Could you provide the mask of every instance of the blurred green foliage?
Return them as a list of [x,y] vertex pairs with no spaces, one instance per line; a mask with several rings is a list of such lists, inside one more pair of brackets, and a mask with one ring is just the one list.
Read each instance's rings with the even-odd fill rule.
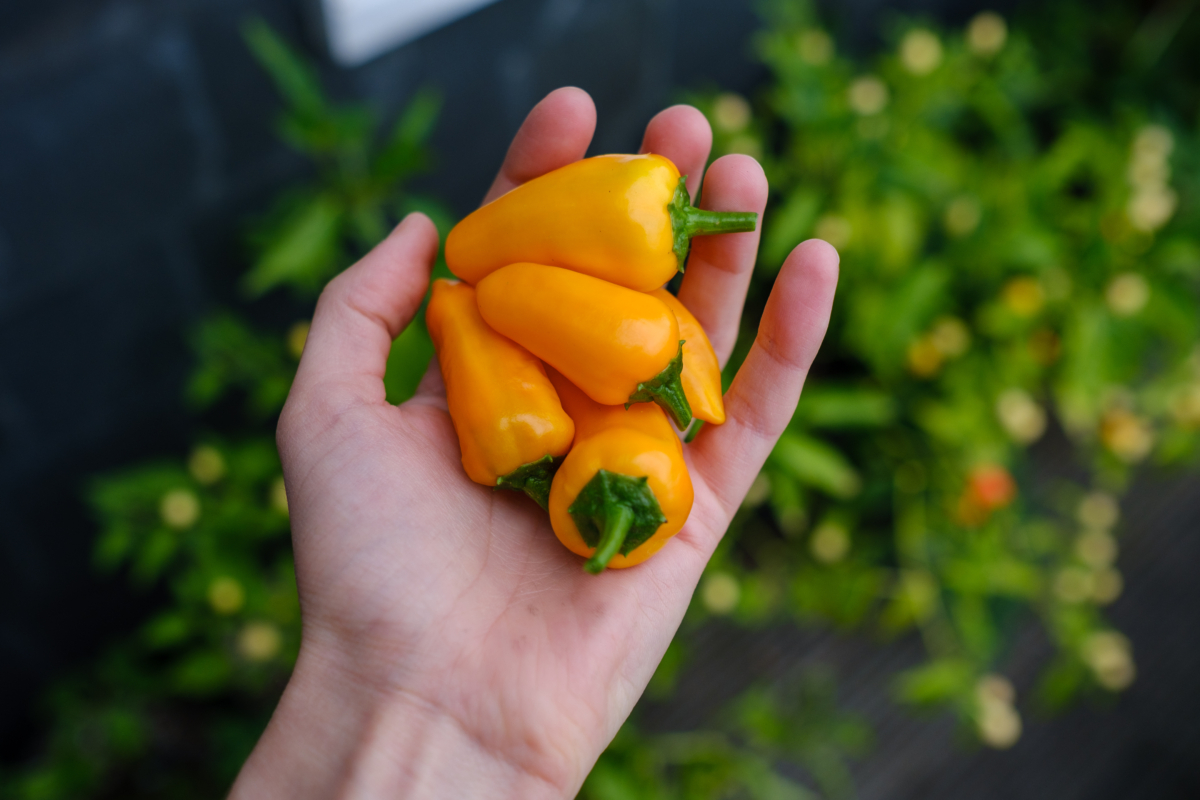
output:
[[[1008,747],[1021,735],[1021,706],[1060,707],[1080,692],[1122,691],[1137,675],[1129,641],[1107,623],[1102,609],[1118,597],[1124,583],[1116,565],[1120,498],[1140,464],[1194,464],[1200,423],[1200,331],[1196,108],[1156,71],[1193,4],[1163,4],[1143,19],[1113,3],[1111,16],[1081,4],[1051,4],[1028,30],[1011,30],[1003,17],[983,12],[954,32],[909,22],[895,24],[885,51],[867,63],[844,57],[808,1],[783,0],[766,5],[768,25],[755,44],[773,78],[753,101],[729,93],[696,96],[716,131],[716,155],[741,152],[761,159],[773,190],[750,302],[761,304],[793,245],[811,236],[827,239],[842,253],[835,315],[810,386],[709,569],[688,624],[721,614],[752,627],[789,619],[894,636],[916,629],[925,644],[929,662],[896,678],[895,695],[900,702],[948,708],[988,746]],[[1002,675],[1015,632],[1038,619],[1058,652],[1027,702]],[[739,346],[742,354],[754,338],[756,319],[750,313]],[[1056,456],[1059,470],[1034,468]]]
[[[809,387],[700,585],[683,627],[650,687],[653,697],[670,696],[697,628],[715,617],[755,629],[791,622],[893,637],[917,632],[929,658],[895,679],[898,702],[950,711],[985,744],[1006,748],[1016,740],[1030,702],[1057,708],[1081,693],[1119,692],[1136,677],[1130,644],[1103,616],[1123,585],[1116,564],[1121,495],[1139,465],[1193,463],[1200,424],[1197,192],[1196,76],[1180,68],[1178,36],[1194,3],[1164,4],[1145,16],[1123,4],[1048,3],[1019,30],[994,14],[980,14],[962,31],[897,21],[884,52],[868,61],[844,57],[807,0],[773,0],[756,46],[772,77],[754,100],[717,92],[691,97],[713,122],[717,155],[741,151],[761,159],[773,187],[761,252],[730,379],[747,351],[770,286],[795,243],[816,235],[839,246],[842,270],[833,323]],[[223,794],[268,718],[296,655],[299,624],[283,485],[272,433],[308,329],[303,320],[286,331],[259,331],[238,311],[212,314],[192,335],[197,362],[185,393],[198,414],[217,405],[239,409],[233,432],[202,434],[187,459],[139,466],[96,480],[89,493],[98,520],[97,567],[122,573],[156,609],[136,635],[113,645],[88,671],[58,683],[45,704],[51,731],[28,766],[0,775],[0,798],[211,796]],[[248,299],[285,287],[303,304],[414,207],[430,213],[445,234],[452,219],[434,203],[404,192],[404,181],[430,164],[424,143],[437,118],[437,97],[421,93],[385,132],[367,108],[330,104],[312,69],[259,22],[245,36],[287,102],[279,133],[318,166],[313,182],[290,192],[253,226],[253,262],[241,285]],[[848,765],[870,746],[865,725],[838,710],[830,677],[811,673],[743,693],[702,731],[651,734],[631,720],[604,754],[580,794],[590,800],[669,798],[840,798],[854,795]],[[1031,701],[1002,674],[1014,633],[1038,620],[1058,649]],[[420,317],[394,343],[385,380],[393,403],[410,396],[433,351]],[[1087,471],[1084,485],[1034,472],[1036,461],[1065,450]]]
[[[588,777],[580,796],[597,800],[677,800],[754,797],[772,800],[814,800],[821,797],[837,800],[854,796],[847,759],[864,754],[871,737],[866,725],[836,709],[836,688],[830,675],[812,671],[770,688],[756,687],[746,692],[708,728],[700,731],[647,735],[638,732],[634,725],[625,725]],[[785,764],[802,765],[816,786],[816,791],[779,768]]]
[[[134,636],[113,644],[95,665],[57,685],[46,703],[52,731],[32,764],[0,776],[0,796],[33,800],[88,797],[138,797],[211,798],[223,795],[259,736],[290,673],[299,646],[300,624],[284,486],[274,439],[274,424],[289,389],[309,326],[303,319],[284,332],[257,330],[241,311],[219,310],[201,322],[190,336],[196,361],[184,394],[198,416],[220,404],[235,411],[216,415],[234,432],[201,434],[187,459],[141,465],[95,480],[87,494],[101,528],[94,553],[99,570],[121,573],[156,609]],[[404,181],[430,166],[430,156],[424,144],[436,121],[440,100],[429,91],[417,94],[394,125],[379,138],[379,123],[367,107],[332,105],[311,68],[260,21],[245,26],[245,39],[276,83],[287,104],[279,123],[280,134],[317,164],[315,180],[286,194],[254,225],[250,237],[253,260],[242,284],[247,300],[285,286],[304,308],[310,308],[322,285],[380,240],[408,210],[423,209],[446,231],[448,216],[436,203],[404,192]],[[434,350],[419,318],[395,341],[386,378],[389,399],[398,403],[412,394]]]
[[381,142],[376,140],[377,120],[369,108],[357,105],[333,106],[326,98],[313,68],[299,59],[262,21],[254,20],[245,25],[244,36],[289,106],[278,126],[282,138],[314,161],[320,174],[317,182],[285,196],[260,224],[252,237],[259,253],[243,280],[243,289],[253,297],[283,284],[306,296],[316,295],[326,281],[387,235],[396,218],[414,207],[412,199],[399,191],[406,178],[429,167],[430,156],[424,145],[440,109],[440,99],[431,92],[418,93]]

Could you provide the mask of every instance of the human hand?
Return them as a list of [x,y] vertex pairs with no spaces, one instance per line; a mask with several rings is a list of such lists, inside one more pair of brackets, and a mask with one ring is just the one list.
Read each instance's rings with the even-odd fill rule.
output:
[[[418,310],[437,248],[437,233],[428,219],[414,213],[362,260],[329,283],[318,302],[307,344],[277,432],[291,512],[304,637],[296,669],[271,723],[235,784],[232,797],[572,797],[640,696],[681,621],[705,565],[792,412],[827,325],[837,276],[837,253],[825,242],[808,241],[795,248],[778,275],[754,345],[726,396],[726,424],[706,427],[685,450],[696,498],[687,525],[653,558],[638,567],[591,576],[554,537],[545,513],[524,496],[474,485],[465,474],[435,360],[413,399],[397,407],[387,403],[382,379],[390,346]],[[723,365],[732,351],[758,243],[757,232],[696,238],[679,297],[704,326]],[[516,136],[486,202],[532,178],[583,157],[595,127],[595,108],[584,91],[557,89],[535,107]],[[709,153],[712,132],[698,110],[680,105],[659,113],[648,125],[642,148],[674,160],[695,193]],[[757,162],[735,154],[718,159],[707,172],[701,208],[763,212],[768,185]]]

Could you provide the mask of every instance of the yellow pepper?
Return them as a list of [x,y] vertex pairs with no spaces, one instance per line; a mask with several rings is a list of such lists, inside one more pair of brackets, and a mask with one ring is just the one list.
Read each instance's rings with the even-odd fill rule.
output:
[[674,314],[678,323],[681,337],[684,341],[682,363],[681,382],[691,410],[696,418],[715,425],[721,425],[725,420],[721,373],[719,361],[703,328],[687,308],[673,295],[665,289],[657,289],[649,294],[662,300]]
[[549,502],[550,521],[556,537],[571,551],[588,559],[584,568],[595,575],[607,567],[621,568],[636,565],[651,557],[684,526],[695,497],[680,441],[661,409],[647,404],[630,407],[598,405],[556,371],[547,370],[566,410],[576,423],[577,439],[554,479]]
[[561,404],[541,362],[523,348],[489,328],[478,313],[474,288],[457,281],[435,280],[425,319],[437,351],[446,390],[449,412],[459,440],[464,468],[471,480],[484,485],[523,491],[545,509],[553,474],[572,444],[575,426]]
[[693,235],[751,231],[756,227],[756,212],[711,212],[692,207],[683,177],[669,159],[656,155],[604,155],[578,161],[527,182],[473,212],[452,229],[445,243],[445,259],[452,273],[474,285],[495,270],[516,262],[530,262],[572,269],[637,291],[649,291],[662,286],[684,267]]
[[481,316],[493,329],[517,343],[559,371],[597,403],[608,405],[654,402],[662,406],[683,430],[691,422],[691,411],[680,380],[683,354],[677,319],[668,307],[658,298],[570,270],[529,263],[518,263],[496,270],[477,284],[476,297]]

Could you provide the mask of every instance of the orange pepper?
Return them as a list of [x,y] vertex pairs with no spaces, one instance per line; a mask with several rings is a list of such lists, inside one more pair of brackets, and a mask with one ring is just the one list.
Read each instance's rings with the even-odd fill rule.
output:
[[465,283],[440,279],[434,282],[425,320],[437,351],[446,390],[448,408],[461,446],[463,467],[471,479],[483,485],[521,490],[546,508],[552,476],[573,442],[575,425],[563,408],[541,362],[523,348],[489,328],[478,313],[474,289]]
[[665,289],[658,289],[649,293],[661,300],[672,310],[677,320],[683,344],[681,382],[694,417],[719,426],[725,421],[721,373],[719,361],[703,328],[687,308],[673,295]]
[[654,555],[685,523],[693,503],[694,491],[683,456],[682,445],[663,412],[653,405],[607,406],[596,403],[553,369],[547,370],[566,410],[576,424],[577,438],[552,483],[549,505],[551,524],[557,539],[571,551],[588,559],[584,568],[595,574],[610,566],[618,569],[639,564]]
[[662,155],[642,155],[606,155],[583,159],[529,181],[471,213],[450,231],[445,244],[445,261],[454,274],[474,285],[498,268],[518,262],[531,262],[567,268],[642,292],[658,288],[684,269],[692,236],[754,230],[758,219],[755,212],[711,212],[692,207],[684,179],[674,164]]
[[691,421],[691,412],[680,379],[683,355],[678,323],[670,309],[658,298],[570,270],[529,263],[516,263],[497,270],[478,283],[476,294],[479,311],[488,325],[554,367],[598,403],[609,405],[654,401],[663,407],[683,430]]

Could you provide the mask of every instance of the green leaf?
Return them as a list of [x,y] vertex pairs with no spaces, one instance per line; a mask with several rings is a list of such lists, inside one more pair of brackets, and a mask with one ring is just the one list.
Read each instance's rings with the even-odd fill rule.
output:
[[773,209],[773,213],[765,218],[764,225],[763,244],[760,252],[761,262],[773,272],[778,270],[784,260],[794,247],[809,233],[820,209],[821,198],[819,193],[813,189],[805,187],[796,190],[788,196],[782,207]]
[[116,521],[105,528],[98,539],[94,554],[96,565],[103,570],[111,570],[120,564],[132,550],[135,542],[134,532],[130,526],[122,521]]
[[979,661],[987,661],[994,657],[999,643],[999,632],[993,619],[992,610],[984,596],[972,594],[950,594],[948,605],[958,638],[964,652]]
[[934,614],[939,588],[932,575],[924,571],[907,570],[900,573],[893,590],[893,596],[880,614],[879,623],[882,630],[890,634],[896,634],[914,625],[924,622]]
[[201,323],[191,336],[191,344],[199,360],[187,385],[185,396],[194,407],[200,409],[208,408],[234,388],[247,392],[251,413],[261,417],[270,416],[282,408],[294,376],[295,364],[286,354],[284,345],[280,338],[258,333],[232,314],[218,312]]
[[327,114],[329,108],[315,70],[282,39],[260,18],[251,18],[242,27],[242,34],[251,50],[273,80],[277,88],[295,111],[307,116],[314,117]]
[[687,661],[686,645],[680,637],[676,637],[670,644],[659,663],[646,689],[647,697],[663,699],[668,698],[674,690],[680,674]]
[[149,737],[148,725],[141,715],[127,708],[111,707],[105,711],[103,720],[105,731],[105,737],[115,753],[124,758],[132,758],[138,756],[144,750]]
[[741,781],[750,791],[754,800],[818,800],[818,796],[797,783],[777,772],[769,761],[760,757],[743,756],[739,759],[737,772]]
[[785,431],[777,443],[770,456],[770,462],[801,483],[818,489],[836,498],[851,498],[860,491],[862,483],[858,474],[841,453],[826,443],[793,431]]
[[633,774],[623,766],[601,759],[590,772],[578,796],[590,800],[639,800],[644,797],[638,789],[638,784]]
[[431,89],[423,89],[414,96],[394,126],[384,146],[374,163],[373,174],[377,181],[389,184],[423,170],[428,165],[429,155],[424,146],[436,123],[442,105],[441,94]]
[[1111,373],[1111,326],[1109,318],[1101,308],[1093,305],[1081,305],[1073,310],[1064,335],[1064,354],[1056,388],[1057,397],[1067,430],[1091,428],[1099,417],[1102,394]]
[[770,483],[769,501],[777,523],[785,536],[795,537],[802,533],[808,522],[808,506],[804,491],[791,473],[772,464],[772,469],[767,472]]
[[988,557],[972,561],[964,560],[949,561],[944,568],[945,580],[950,587],[957,591],[969,594],[1007,596],[1032,600],[1036,598],[1041,590],[1042,582],[1040,574],[1036,567],[1011,558],[997,557]]
[[885,583],[883,570],[865,567],[860,563],[850,561],[836,565],[807,568],[796,573],[791,583],[791,597],[797,617],[804,621],[825,620],[845,630],[860,624],[874,605]]
[[949,276],[945,267],[937,264],[927,264],[906,275],[896,286],[877,283],[862,286],[848,298],[850,317],[843,334],[853,350],[867,360],[880,377],[889,378],[903,372],[908,345],[931,321],[948,300],[946,294]]
[[1175,236],[1165,240],[1154,251],[1157,257],[1157,267],[1167,274],[1193,280],[1200,277],[1200,243],[1191,237]]
[[341,240],[345,218],[345,210],[341,202],[332,195],[321,192],[297,204],[287,212],[274,228],[260,236],[266,245],[242,280],[243,290],[252,298],[282,284],[288,284],[300,290],[314,294],[340,268]]
[[886,426],[892,423],[896,416],[896,403],[890,394],[877,390],[814,386],[805,390],[800,399],[793,421],[809,427],[824,428],[869,428]]
[[926,706],[948,703],[967,696],[973,691],[977,671],[970,662],[961,659],[943,658],[901,673],[896,680],[895,691],[902,702],[920,706]]
[[739,729],[743,730],[755,741],[761,744],[781,745],[785,740],[789,726],[777,698],[765,689],[750,689],[740,697],[734,707],[735,718]]
[[172,612],[164,612],[150,620],[142,629],[142,636],[147,645],[154,649],[159,649],[174,646],[185,640],[191,634],[191,627],[188,619],[182,613]]
[[1040,704],[1048,710],[1055,711],[1063,709],[1091,679],[1088,669],[1078,658],[1060,656],[1041,674],[1035,693]]
[[384,381],[386,390],[387,402],[395,404],[401,403],[412,397],[434,354],[434,348],[421,315],[410,324],[393,343],[388,357]]
[[148,536],[134,558],[132,569],[133,576],[140,582],[149,583],[155,580],[160,576],[176,553],[180,543],[177,535],[168,529],[159,528]]
[[347,215],[347,234],[365,253],[385,238],[388,232],[389,221],[386,217],[385,210],[381,205],[375,202],[364,202],[352,206]]
[[229,681],[232,671],[228,656],[218,651],[210,651],[206,650],[190,654],[174,666],[171,671],[171,679],[175,690],[184,695],[211,695],[223,689]]
[[890,272],[899,272],[907,269],[920,249],[925,233],[925,224],[922,207],[909,196],[904,194],[891,194],[878,211],[877,222],[878,228],[873,238],[878,247],[882,266]]

